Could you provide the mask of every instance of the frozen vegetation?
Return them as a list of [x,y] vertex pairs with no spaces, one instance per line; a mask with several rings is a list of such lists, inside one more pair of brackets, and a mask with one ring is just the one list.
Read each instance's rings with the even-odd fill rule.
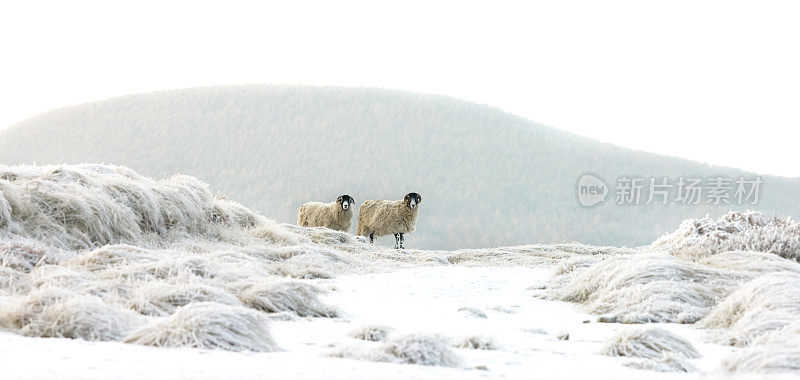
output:
[[[721,176],[726,178],[753,177],[752,173],[626,149],[552,128],[489,106],[442,96],[372,88],[256,85],[239,85],[187,89],[132,95],[52,110],[0,131],[0,164],[111,162],[133,168],[141,174],[157,178],[178,172],[196,176],[234,200],[276,221],[296,224],[300,205],[313,200],[330,202],[346,192],[357,200],[353,213],[367,199],[399,199],[412,190],[425,197],[414,234],[406,238],[407,249],[454,249],[574,241],[595,245],[634,246],[648,244],[683,221],[708,214],[717,217],[730,210],[757,209],[765,214],[800,217],[800,204],[796,200],[800,187],[799,179],[764,176],[758,204],[738,204],[732,196],[730,204],[660,204],[659,197],[651,204],[623,208],[614,204],[616,181],[624,176],[667,176],[675,186],[679,176],[706,179]],[[576,207],[576,186],[581,173],[597,174],[609,187],[608,200],[591,208]],[[641,197],[642,204],[648,199],[649,182],[645,177]],[[381,238],[380,244],[395,244],[392,235]],[[356,215],[350,232],[355,232]],[[677,198],[673,187],[670,198]]]
[[[0,166],[0,327],[7,332],[27,337],[65,338],[125,346],[154,346],[158,350],[181,348],[288,355],[298,354],[314,363],[352,359],[356,368],[412,364],[432,367],[416,374],[471,376],[477,371],[508,367],[508,355],[540,355],[525,344],[532,341],[562,352],[588,352],[598,358],[585,365],[636,378],[635,369],[668,372],[800,374],[800,264],[798,260],[798,228],[795,221],[767,217],[757,212],[732,212],[718,219],[689,220],[651,245],[638,248],[599,247],[573,243],[449,251],[415,250],[400,251],[369,244],[345,232],[277,223],[217,194],[197,178],[179,175],[155,181],[123,167],[103,165],[61,165],[57,166]],[[543,309],[569,307],[566,300],[581,310],[561,309],[570,318],[552,314],[547,328],[535,324],[514,327],[509,321],[540,320],[539,309],[526,309],[531,301]],[[493,295],[478,296],[499,286],[519,282],[526,299],[512,302]],[[372,281],[347,303],[337,296],[361,279]],[[416,300],[432,300],[399,318],[380,310],[413,305]],[[310,351],[298,342],[328,345],[324,350]],[[483,279],[497,285],[486,288],[469,282]],[[368,303],[360,298],[375,293],[379,303]],[[450,330],[453,319],[469,329]],[[303,325],[291,335],[280,329]],[[587,331],[600,336],[587,340]],[[550,275],[521,277],[521,273]],[[590,320],[579,313],[595,315]]]

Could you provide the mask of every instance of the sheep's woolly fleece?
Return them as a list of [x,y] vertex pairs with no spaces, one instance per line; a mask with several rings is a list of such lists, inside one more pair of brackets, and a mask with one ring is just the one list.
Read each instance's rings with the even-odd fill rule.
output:
[[[792,220],[766,217],[758,212],[730,213],[716,220],[709,218],[686,221],[674,232],[641,249],[596,247],[573,243],[449,251],[395,250],[369,244],[345,232],[275,223],[235,202],[217,196],[197,178],[180,175],[160,180],[143,177],[124,167],[88,164],[51,166],[0,166],[0,328],[26,336],[57,337],[174,347],[180,346],[242,351],[275,351],[282,345],[270,337],[269,320],[301,318],[335,318],[348,312],[326,302],[325,279],[345,274],[379,272],[424,265],[503,266],[552,266],[555,274],[549,282],[532,284],[530,291],[541,297],[580,303],[604,322],[635,323],[669,322],[694,323],[707,330],[711,342],[742,347],[722,364],[722,370],[733,372],[798,372],[800,331],[800,281],[800,226]],[[387,338],[388,329],[367,327],[353,334],[360,339],[377,340],[334,355],[404,363],[457,366],[461,363],[446,343],[437,337],[416,335]],[[658,357],[629,359],[629,366],[655,370],[692,370],[684,353],[663,352]],[[468,337],[451,344],[475,348],[497,347],[491,339]]]

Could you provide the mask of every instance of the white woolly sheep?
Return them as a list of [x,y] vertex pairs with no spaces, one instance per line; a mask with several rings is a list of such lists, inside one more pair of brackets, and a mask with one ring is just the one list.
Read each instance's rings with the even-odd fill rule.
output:
[[352,210],[353,198],[345,194],[337,198],[335,202],[328,203],[316,202],[309,202],[304,204],[299,208],[298,221],[298,226],[309,227],[326,227],[332,229],[346,232],[350,230],[353,214]]
[[404,234],[414,232],[417,219],[421,197],[418,193],[409,193],[401,200],[392,201],[384,200],[369,200],[364,202],[361,206],[358,219],[357,235],[362,236],[369,237],[370,242],[374,242],[374,237],[394,234],[396,241],[395,248],[404,249]]

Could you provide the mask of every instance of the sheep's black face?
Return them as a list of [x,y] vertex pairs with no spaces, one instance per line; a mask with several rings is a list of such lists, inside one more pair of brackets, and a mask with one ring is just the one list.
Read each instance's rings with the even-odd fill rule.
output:
[[415,193],[409,193],[404,197],[404,201],[407,206],[412,209],[416,208],[421,202],[421,197],[419,194]]
[[348,195],[345,194],[337,198],[337,202],[344,211],[347,211],[351,207],[354,202],[354,199]]

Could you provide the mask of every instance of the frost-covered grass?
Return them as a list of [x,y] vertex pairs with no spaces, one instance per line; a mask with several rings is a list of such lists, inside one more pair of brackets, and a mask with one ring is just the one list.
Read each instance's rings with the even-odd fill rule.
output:
[[[676,323],[694,323],[708,329],[710,340],[722,344],[740,346],[772,346],[785,357],[763,368],[789,368],[783,363],[792,357],[793,351],[784,349],[784,341],[800,341],[800,335],[789,327],[800,319],[800,263],[796,262],[800,230],[794,221],[766,217],[756,212],[740,213],[732,212],[716,221],[708,219],[686,221],[677,231],[630,255],[583,255],[566,260],[555,268],[552,280],[538,293],[545,297],[580,303],[589,311],[600,315],[599,322],[636,323],[671,322]],[[758,366],[749,361],[747,351],[759,356],[770,349],[755,347],[736,354],[725,366],[730,371],[755,371]],[[684,366],[669,355],[648,363],[631,363],[631,366],[661,370],[673,367],[681,371]],[[780,342],[771,342],[769,336]]]
[[[123,342],[164,347],[187,347],[270,352],[282,345],[271,336],[269,324],[315,318],[348,318],[348,311],[329,302],[337,276],[365,273],[380,273],[418,266],[443,267],[553,267],[551,280],[532,279],[526,291],[540,297],[578,303],[602,322],[695,324],[706,329],[712,342],[742,347],[722,365],[727,372],[794,372],[800,333],[798,235],[797,223],[752,213],[732,213],[718,220],[687,221],[674,233],[640,249],[589,246],[576,243],[446,251],[397,251],[366,243],[346,233],[320,228],[306,228],[276,223],[234,202],[214,195],[205,183],[192,177],[178,176],[156,181],[122,167],[98,165],[0,167],[0,327],[18,335]],[[371,319],[378,324],[363,325],[350,333],[362,345],[334,349],[333,356],[384,362],[459,367],[465,362],[455,351],[467,356],[502,350],[493,339],[492,331],[473,330],[443,339],[434,334],[392,335],[382,319]],[[629,333],[610,343],[607,352],[632,357],[627,366],[660,371],[692,371],[691,351],[666,334]],[[497,306],[494,300],[479,304],[465,297],[441,311],[475,323],[492,324],[516,314],[515,305]],[[556,344],[580,344],[580,334],[560,341],[548,336]],[[432,281],[426,291],[439,292],[448,284]],[[565,327],[551,326],[557,332]]]
[[333,357],[348,358],[381,362],[388,362],[432,366],[455,367],[461,365],[462,360],[447,344],[444,339],[433,335],[417,334],[408,334],[392,338],[376,347],[350,346],[333,351],[329,355]]
[[274,351],[278,349],[269,331],[267,317],[262,313],[239,306],[224,305],[212,302],[200,302],[186,305],[179,308],[168,318],[157,320],[132,332],[125,338],[125,342],[130,343],[162,347],[182,347],[220,349],[231,351],[246,351],[265,352]]
[[232,201],[215,196],[206,184],[192,177],[177,176],[158,181],[140,176],[125,167],[96,165],[0,167],[0,294],[6,297],[0,304],[0,327],[28,336],[63,337],[91,340],[119,340],[160,346],[182,346],[265,351],[274,344],[248,342],[244,337],[268,337],[268,313],[290,312],[303,317],[335,317],[339,311],[319,298],[325,292],[313,284],[284,278],[330,278],[329,271],[347,267],[349,252],[314,244],[313,240],[356,243],[331,230],[309,230],[281,226]]
[[776,346],[768,345],[759,345],[747,348],[732,355],[723,361],[722,366],[723,371],[730,373],[753,373],[766,374],[795,373],[800,372],[800,349],[797,345],[797,337],[795,334],[793,344]]
[[[296,317],[339,317],[343,312],[325,301],[326,291],[314,282],[333,278],[339,274],[386,271],[413,265],[451,265],[450,258],[473,265],[511,265],[507,261],[531,263],[552,262],[575,251],[592,250],[588,246],[565,245],[563,250],[547,246],[511,247],[489,253],[471,249],[455,253],[418,251],[408,254],[365,243],[347,233],[321,228],[305,228],[273,222],[233,201],[215,195],[206,183],[192,177],[179,175],[159,180],[143,177],[125,167],[87,164],[36,166],[0,166],[0,297],[0,326],[17,333],[31,336],[64,337],[92,340],[121,340],[135,331],[150,331],[136,340],[162,345],[182,345],[179,331],[193,327],[176,316],[180,310],[195,310],[192,305],[212,304],[276,315],[273,319],[290,319]],[[190,345],[235,349],[227,343],[214,342],[197,335],[198,340]],[[241,349],[264,350],[238,339],[229,339],[231,345],[244,344]],[[170,327],[156,334],[142,325]],[[252,319],[266,325],[270,317]],[[204,321],[199,317],[187,320]]]
[[688,341],[673,333],[660,328],[649,328],[645,329],[628,330],[620,333],[608,340],[601,351],[602,354],[610,356],[621,356],[652,359],[662,357],[665,353],[681,355],[688,358],[695,358],[699,357],[699,353]]
[[800,223],[789,218],[768,217],[761,212],[753,211],[745,212],[730,212],[715,220],[707,216],[699,219],[692,219],[684,221],[675,232],[663,236],[652,243],[651,247],[668,250],[676,255],[695,256],[708,256],[728,251],[752,251],[773,253],[779,256],[800,261]]
[[678,259],[668,254],[656,253],[604,257],[591,262],[579,259],[580,265],[567,264],[558,270],[556,276],[546,291],[550,296],[561,300],[584,303],[590,312],[605,315],[600,321],[628,323],[668,322],[681,323],[693,323],[705,316],[726,291],[731,291],[737,279],[744,275],[719,270]]
[[498,349],[498,345],[493,337],[485,335],[470,335],[455,341],[454,347],[481,350],[494,350]]
[[358,327],[350,332],[349,336],[353,338],[368,341],[372,341],[376,342],[381,341],[385,341],[393,330],[391,327],[385,325],[373,324],[366,324]]
[[[739,346],[746,346],[756,342],[763,344],[770,344],[778,340],[786,340],[800,342],[800,329],[796,328],[796,324],[800,322],[800,277],[796,274],[777,273],[764,275],[748,282],[731,294],[698,324],[709,329],[717,329],[712,339],[718,343]],[[778,332],[779,330],[781,335],[769,337],[759,341],[760,337]],[[791,326],[795,328],[785,328]]]

